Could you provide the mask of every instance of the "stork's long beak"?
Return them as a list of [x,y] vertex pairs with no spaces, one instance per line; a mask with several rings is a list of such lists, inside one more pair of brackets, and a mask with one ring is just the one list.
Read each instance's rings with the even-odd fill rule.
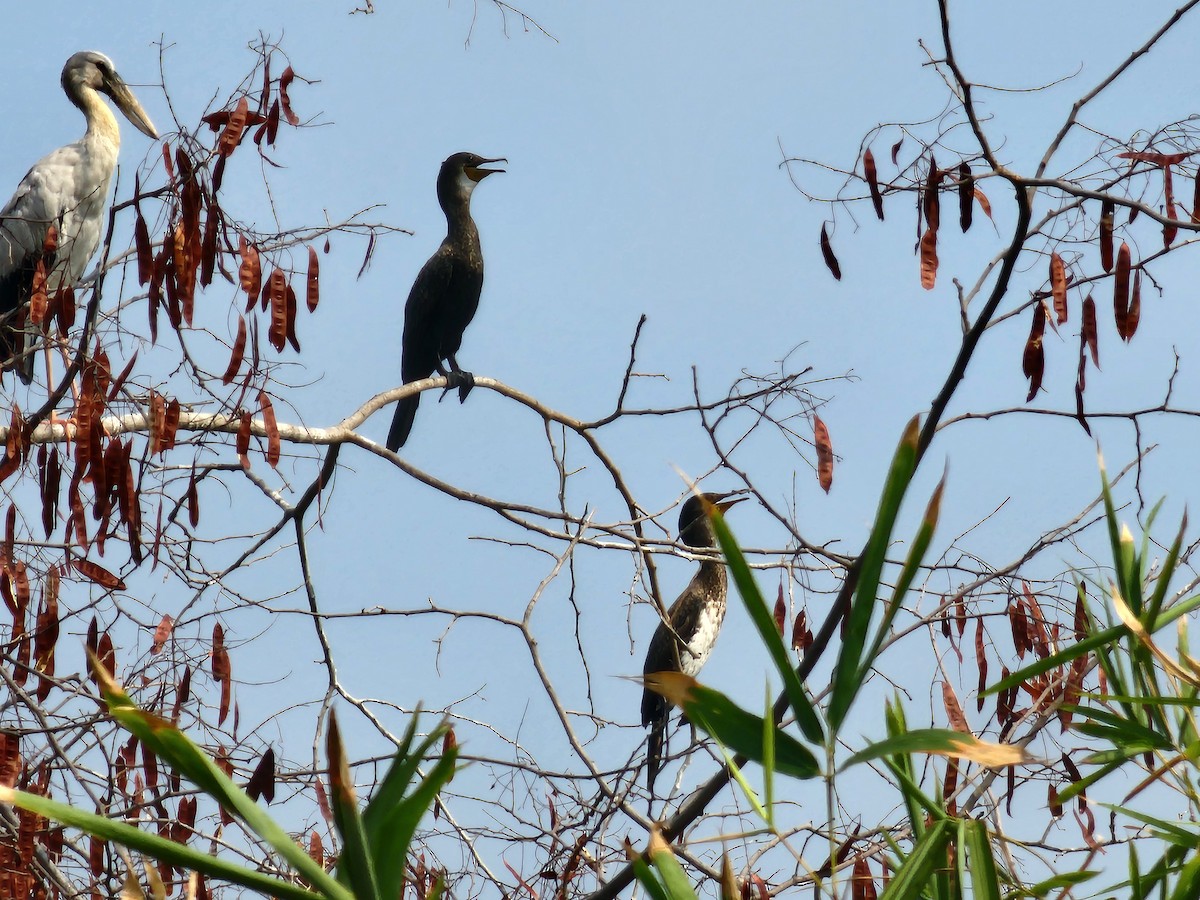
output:
[[105,87],[109,95],[117,106],[129,121],[140,131],[154,140],[159,137],[158,132],[139,102],[122,79],[114,74],[112,78],[106,80]]
[[[468,178],[477,183],[481,181],[490,174],[502,173],[506,171],[502,168],[488,169],[477,166],[465,166],[464,171]],[[482,163],[508,162],[506,158],[495,158],[493,159],[481,159]]]

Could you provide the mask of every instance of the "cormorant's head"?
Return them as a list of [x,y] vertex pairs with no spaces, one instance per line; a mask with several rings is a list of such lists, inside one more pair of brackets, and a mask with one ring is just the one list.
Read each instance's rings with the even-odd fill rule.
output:
[[484,168],[488,163],[507,162],[505,158],[485,158],[471,152],[459,152],[448,157],[442,164],[438,180],[438,194],[440,199],[456,195],[464,199],[468,198],[476,185],[490,174],[505,172],[503,168]]
[[723,493],[709,492],[702,495],[691,495],[682,507],[679,520],[679,534],[681,542],[690,547],[712,547],[716,544],[715,536],[705,510],[705,504],[711,504],[723,513],[731,507],[746,498],[744,494],[736,495],[740,492],[729,492]]
[[61,77],[62,87],[74,104],[82,108],[82,93],[87,89],[107,94],[130,122],[143,133],[152,138],[158,138],[158,133],[140,104],[116,70],[111,60],[105,55],[97,51],[81,51],[70,57],[64,66]]

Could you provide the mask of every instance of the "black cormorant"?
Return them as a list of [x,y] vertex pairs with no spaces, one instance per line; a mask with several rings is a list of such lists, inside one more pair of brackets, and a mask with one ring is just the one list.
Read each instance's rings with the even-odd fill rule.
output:
[[[703,560],[689,584],[667,611],[667,623],[660,622],[650,642],[644,665],[644,674],[669,671],[695,676],[707,660],[717,639],[726,612],[727,576],[724,560],[715,557]],[[713,548],[716,544],[716,538],[705,510],[705,501],[723,512],[746,497],[725,493],[704,493],[703,498],[693,495],[683,505],[679,520],[679,538],[682,543],[692,548]],[[654,784],[666,750],[666,730],[669,714],[669,704],[663,696],[644,688],[641,709],[643,726],[650,726],[647,756],[648,790],[653,801]]]
[[[447,390],[457,387],[461,403],[474,385],[473,376],[460,368],[455,357],[465,330],[477,311],[483,280],[483,260],[477,228],[470,215],[470,197],[475,186],[487,176],[505,170],[484,168],[487,163],[508,162],[502,158],[487,159],[473,153],[461,152],[448,157],[442,164],[437,181],[438,200],[447,220],[447,236],[418,274],[406,302],[402,342],[402,379],[405,384],[431,376],[435,371],[448,379]],[[418,393],[399,401],[389,432],[386,446],[393,452],[403,446],[409,436],[420,399]]]

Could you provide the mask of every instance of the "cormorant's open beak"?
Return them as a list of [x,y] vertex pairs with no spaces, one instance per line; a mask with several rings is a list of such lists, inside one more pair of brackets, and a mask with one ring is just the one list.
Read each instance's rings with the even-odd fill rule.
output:
[[714,504],[717,508],[723,514],[732,506],[748,498],[746,495],[732,496],[729,493],[722,496],[730,499],[720,499]]
[[159,137],[158,132],[139,102],[122,79],[114,73],[112,77],[105,80],[104,88],[117,106],[129,121],[140,131],[154,140]]
[[[488,169],[477,166],[469,166],[464,167],[464,171],[468,178],[477,183],[481,181],[490,174],[501,173],[506,171],[501,168]],[[495,158],[493,159],[481,159],[482,163],[508,162],[506,158]]]

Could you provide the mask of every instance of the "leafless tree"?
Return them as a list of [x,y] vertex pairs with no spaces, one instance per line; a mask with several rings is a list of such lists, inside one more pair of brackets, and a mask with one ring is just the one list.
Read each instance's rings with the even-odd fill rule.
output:
[[[621,573],[627,600],[603,610],[605,634],[627,633],[627,652],[648,638],[627,624],[638,604],[663,612],[675,591],[658,573],[664,557],[697,558],[674,540],[671,509],[650,508],[628,483],[614,447],[617,423],[646,437],[684,421],[707,441],[711,474],[750,493],[775,528],[771,546],[746,548],[763,584],[778,584],[776,613],[806,678],[827,658],[857,581],[857,556],[845,543],[807,534],[781,487],[745,467],[751,450],[770,444],[796,477],[830,484],[836,455],[821,416],[853,378],[805,368],[802,352],[716,392],[702,389],[702,370],[674,405],[639,405],[640,386],[656,366],[640,357],[638,322],[619,391],[608,413],[587,421],[487,376],[475,381],[543,423],[545,457],[529,463],[529,497],[556,497],[553,503],[486,495],[419,468],[370,439],[360,426],[404,395],[445,386],[438,376],[355,401],[339,421],[313,426],[289,420],[290,397],[303,390],[302,322],[331,290],[319,267],[331,235],[361,241],[366,265],[392,227],[367,208],[317,226],[281,225],[270,213],[272,183],[288,174],[250,164],[305,136],[303,85],[277,46],[263,44],[242,84],[196,122],[180,121],[114,204],[98,277],[72,297],[53,298],[45,342],[69,363],[36,409],[21,411],[11,393],[0,482],[8,501],[0,587],[8,612],[0,667],[5,780],[272,868],[270,856],[99,714],[94,684],[57,663],[81,637],[147,707],[178,722],[276,808],[315,855],[333,865],[318,746],[323,714],[334,704],[357,711],[365,746],[357,770],[367,786],[421,695],[355,692],[340,672],[355,650],[336,635],[343,622],[403,622],[430,635],[438,669],[453,672],[481,634],[515,649],[505,681],[553,724],[528,729],[494,721],[470,695],[441,705],[471,762],[442,796],[411,867],[418,898],[442,872],[455,896],[614,896],[630,882],[627,845],[641,851],[653,826],[641,774],[645,743],[631,710],[614,710],[593,685],[603,655],[581,570],[601,564]],[[1078,98],[1031,173],[1018,172],[999,150],[967,63],[956,58],[949,4],[940,0],[940,48],[928,55],[947,106],[933,121],[870,127],[853,164],[841,166],[788,155],[784,162],[799,192],[830,207],[831,225],[865,215],[917,214],[915,289],[954,279],[962,342],[946,351],[944,383],[921,419],[918,460],[948,431],[1020,417],[1032,435],[1048,419],[1129,423],[1133,461],[1114,476],[1139,486],[1147,459],[1143,422],[1197,416],[1163,383],[1161,402],[1134,409],[1090,409],[1085,391],[1103,328],[1096,296],[1113,291],[1115,331],[1127,343],[1139,328],[1142,291],[1171,289],[1166,262],[1189,251],[1200,219],[1175,189],[1195,177],[1196,126],[1188,119],[1117,137],[1086,121],[1087,108],[1192,12],[1194,0],[1178,9],[1145,44]],[[1022,840],[1005,848],[1013,867],[1085,868],[1104,847],[1125,841],[1077,805],[1078,832],[1056,826],[1055,787],[1078,777],[1079,736],[1051,727],[1070,720],[1063,707],[1096,681],[1087,661],[991,699],[978,693],[998,672],[1073,640],[1082,627],[1073,569],[1083,569],[1101,517],[1097,499],[1035,535],[1011,559],[984,559],[972,546],[991,518],[941,541],[889,642],[885,661],[917,660],[944,688],[929,720],[1035,747],[1046,764],[1000,772],[930,763],[921,777],[944,790],[944,802]],[[710,743],[677,741],[659,825],[700,879],[719,880],[724,857],[748,891],[836,885],[837,871],[874,878],[890,842],[908,838],[890,798],[836,775],[778,790],[774,821],[763,823]],[[505,612],[468,598],[403,606],[334,603],[310,555],[354,455],[372,454],[445,498],[483,512],[485,551],[526,555],[539,574],[522,607]],[[0,819],[5,896],[110,896],[127,874],[117,850],[7,810]],[[1023,371],[1034,401],[1045,377],[1046,329],[1080,329],[1073,406],[982,408],[961,390],[985,340],[1012,341],[1008,323],[1022,320]],[[325,685],[316,696],[280,695],[278,721],[243,726],[234,692],[243,653],[270,652],[280,618],[301,622],[319,650]],[[939,256],[955,239],[941,207],[955,199],[962,233],[981,212],[997,229],[991,254],[976,271],[945,272]],[[814,249],[838,275],[837,246],[864,238],[827,226]],[[220,496],[267,501],[236,520],[201,512]],[[155,610],[151,599],[163,578],[188,597],[171,617]],[[878,669],[881,697],[912,673]],[[1014,795],[1040,811],[1008,821]],[[1095,137],[1089,156],[1072,156],[1079,132]],[[142,870],[179,890],[181,872]],[[225,318],[195,313],[198,297]],[[267,688],[240,683],[239,696]]]

